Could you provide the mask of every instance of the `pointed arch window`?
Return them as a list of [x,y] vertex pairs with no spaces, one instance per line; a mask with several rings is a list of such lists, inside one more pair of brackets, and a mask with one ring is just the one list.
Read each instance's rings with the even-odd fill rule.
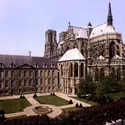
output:
[[61,76],[63,76],[63,66],[61,64]]
[[73,75],[73,64],[71,62],[70,67],[70,73],[69,71],[70,75],[68,76],[72,77]]
[[82,78],[84,75],[84,68],[83,70],[84,66],[83,63],[81,63],[80,72]]
[[114,41],[112,41],[109,46],[109,56],[111,60],[115,55],[115,45]]
[[74,76],[77,77],[78,77],[78,63],[75,63],[74,66]]

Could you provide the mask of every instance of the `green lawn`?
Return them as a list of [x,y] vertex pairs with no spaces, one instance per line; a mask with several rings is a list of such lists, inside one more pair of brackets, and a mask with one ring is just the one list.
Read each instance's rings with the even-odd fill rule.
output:
[[70,97],[80,101],[87,103],[94,106],[94,105],[98,105],[98,103],[96,102],[90,101],[86,99],[75,97]]
[[56,96],[48,95],[44,96],[39,96],[35,98],[39,103],[44,104],[49,104],[57,106],[66,105],[68,105],[68,101]]
[[70,107],[72,108],[67,108],[61,110],[68,112],[66,111],[76,111],[82,109],[78,107]]
[[24,111],[22,110],[31,105],[26,99],[10,99],[8,100],[0,100],[0,109],[4,109],[5,113],[14,113]]

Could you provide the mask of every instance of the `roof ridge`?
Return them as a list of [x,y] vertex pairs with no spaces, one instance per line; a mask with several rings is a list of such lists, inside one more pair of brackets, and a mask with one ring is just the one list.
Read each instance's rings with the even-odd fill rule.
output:
[[93,27],[93,29],[105,24],[107,24],[107,22],[104,23],[97,26]]
[[0,56],[19,56],[30,57],[29,55],[17,55],[5,54],[0,54]]
[[76,28],[85,29],[86,31],[86,28],[75,26],[71,25],[71,27]]

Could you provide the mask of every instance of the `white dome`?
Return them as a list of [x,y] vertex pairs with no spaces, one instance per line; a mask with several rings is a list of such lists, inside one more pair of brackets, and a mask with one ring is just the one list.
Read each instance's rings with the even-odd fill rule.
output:
[[59,62],[64,61],[78,60],[85,60],[85,59],[81,53],[77,48],[73,48],[75,49],[71,49],[66,52],[60,59]]

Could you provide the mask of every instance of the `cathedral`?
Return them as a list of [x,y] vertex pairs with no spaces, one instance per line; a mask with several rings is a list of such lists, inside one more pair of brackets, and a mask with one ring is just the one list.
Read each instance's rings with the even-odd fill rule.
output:
[[116,73],[117,79],[121,79],[125,74],[125,63],[124,50],[124,46],[121,33],[117,32],[113,24],[113,17],[111,7],[111,3],[109,3],[108,14],[106,23],[103,24],[96,27],[93,27],[91,23],[89,22],[87,27],[85,28],[72,26],[69,22],[68,26],[68,30],[61,32],[59,36],[59,40],[57,41],[56,30],[47,30],[45,33],[45,46],[44,57],[33,57],[30,51],[28,56],[20,55],[0,55],[0,96],[13,95],[18,94],[18,95],[22,94],[38,92],[39,93],[62,92],[68,94],[75,94],[79,91],[78,87],[80,83],[85,81],[88,75],[93,77],[93,80],[98,81],[99,78],[109,74],[112,72]]
[[122,38],[122,34],[118,32],[113,24],[113,18],[111,6],[111,3],[109,2],[108,12],[107,19],[106,23],[103,24],[93,28],[92,23],[89,22],[87,27],[86,28],[73,26],[69,22],[67,30],[60,33],[59,35],[59,39],[57,42],[56,37],[56,31],[54,30],[47,30],[45,33],[45,46],[44,57],[57,61],[57,65],[59,70],[60,76],[60,91],[61,91],[68,94],[76,94],[78,90],[78,86],[81,81],[81,80],[85,80],[87,75],[91,75],[95,81],[99,79],[96,77],[102,77],[111,73],[112,72],[116,73],[117,77],[117,79],[121,79],[125,73],[125,65],[124,50],[124,46]]

